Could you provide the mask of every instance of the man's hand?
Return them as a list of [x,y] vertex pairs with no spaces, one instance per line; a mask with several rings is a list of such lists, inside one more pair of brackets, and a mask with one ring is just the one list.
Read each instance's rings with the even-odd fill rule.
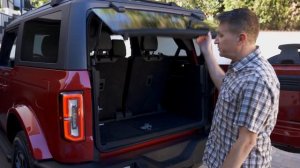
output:
[[200,44],[206,40],[207,38],[207,36],[198,36],[198,38],[196,40],[198,44]]
[[213,54],[212,49],[212,39],[211,34],[209,31],[208,34],[205,36],[199,36],[196,40],[196,41],[198,44],[202,53],[206,56],[208,55],[212,55]]

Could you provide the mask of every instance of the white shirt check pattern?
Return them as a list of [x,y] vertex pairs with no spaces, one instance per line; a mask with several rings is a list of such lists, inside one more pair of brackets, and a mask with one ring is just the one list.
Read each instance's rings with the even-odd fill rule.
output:
[[257,143],[244,162],[242,166],[244,168],[271,168],[271,149],[270,135],[276,123],[277,116],[278,112],[280,84],[272,66],[264,58],[260,56],[260,51],[258,48],[253,52],[241,60],[230,65],[222,84],[216,106],[209,136],[207,141],[203,159],[204,163],[210,168],[220,168],[232,146],[238,138],[238,131],[239,127],[245,127],[250,131],[258,134]]

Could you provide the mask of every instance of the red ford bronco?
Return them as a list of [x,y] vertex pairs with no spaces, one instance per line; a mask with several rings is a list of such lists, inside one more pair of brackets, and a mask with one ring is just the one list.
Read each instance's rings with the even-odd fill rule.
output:
[[[209,30],[203,12],[184,9],[173,3],[166,4],[149,1],[123,0],[52,0],[50,3],[26,13],[13,21],[5,30],[0,55],[0,121],[2,130],[1,135],[1,146],[14,167],[48,167],[61,168],[68,167],[89,168],[116,167],[137,168],[156,167],[160,168],[171,167],[178,168],[199,167],[202,156],[214,106],[215,92],[199,49],[195,42],[195,37],[206,34]],[[291,66],[288,70],[280,65],[277,71],[287,86],[282,94],[293,101],[282,104],[281,110],[285,113],[291,114],[291,121],[278,128],[274,135],[274,141],[281,145],[285,134],[284,143],[299,149],[300,114],[297,107],[300,105],[298,87],[300,71],[294,71],[297,66]],[[289,126],[293,127],[293,135],[287,135]],[[294,109],[288,108],[292,102]],[[289,142],[288,137],[294,140]]]
[[209,123],[209,115],[213,109],[211,101],[212,89],[205,66],[193,38],[208,32],[208,26],[203,22],[205,17],[202,12],[183,9],[172,3],[166,4],[145,1],[121,0],[69,0],[52,1],[48,4],[25,14],[16,19],[6,28],[0,55],[0,115],[3,134],[8,140],[5,151],[12,161],[13,167],[100,167],[194,167],[200,164],[205,143],[206,129]]

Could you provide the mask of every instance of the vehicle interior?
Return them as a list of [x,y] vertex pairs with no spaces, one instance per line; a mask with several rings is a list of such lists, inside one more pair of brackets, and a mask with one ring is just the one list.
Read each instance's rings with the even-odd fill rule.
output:
[[128,36],[113,33],[108,26],[96,17],[91,17],[88,26],[87,38],[88,43],[87,48],[93,85],[95,117],[95,132],[100,140],[98,146],[103,149],[109,149],[140,142],[155,138],[188,130],[204,128],[209,122],[209,114],[212,109],[211,100],[211,96],[214,91],[202,57],[199,48],[191,37],[180,38],[180,36],[147,34],[136,36]]

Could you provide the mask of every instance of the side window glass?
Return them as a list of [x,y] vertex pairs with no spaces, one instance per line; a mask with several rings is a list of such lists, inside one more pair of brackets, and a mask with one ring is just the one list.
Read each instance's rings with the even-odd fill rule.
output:
[[61,23],[61,12],[57,12],[38,18],[25,22],[24,26],[24,30],[22,42],[21,53],[21,61],[39,62],[50,63],[57,63],[59,44],[59,39]]
[[13,31],[6,32],[4,35],[1,48],[0,57],[0,65],[3,66],[8,66],[13,67],[14,65],[16,49],[17,34],[17,30],[13,30]]
[[201,54],[199,45],[197,44],[196,39],[193,39],[193,43],[195,48],[196,54],[198,56]]
[[16,45],[17,39],[15,38],[14,42],[11,49],[9,59],[9,66],[13,67],[14,65],[16,53]]
[[[160,54],[160,53],[166,56],[175,56],[178,49],[178,45],[175,42],[173,38],[169,37],[157,37],[158,47],[154,54]],[[178,56],[187,56],[187,54],[185,50],[181,49],[180,48]]]

